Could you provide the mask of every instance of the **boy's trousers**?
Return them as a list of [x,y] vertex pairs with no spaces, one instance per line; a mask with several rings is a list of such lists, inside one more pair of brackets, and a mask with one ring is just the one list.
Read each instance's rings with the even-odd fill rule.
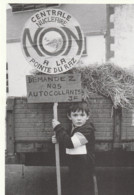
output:
[[87,156],[88,155],[68,155],[69,171],[69,184],[70,194],[68,195],[94,195],[94,187],[93,176],[94,168],[91,161],[90,160]]

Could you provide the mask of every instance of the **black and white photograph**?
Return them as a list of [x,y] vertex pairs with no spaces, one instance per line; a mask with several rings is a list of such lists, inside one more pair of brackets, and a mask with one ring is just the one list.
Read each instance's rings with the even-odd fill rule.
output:
[[4,157],[5,161],[4,165],[5,169],[5,195],[134,195],[134,3],[114,3],[84,3],[84,1],[80,3],[66,3],[62,2],[58,3],[48,2],[28,3],[24,2],[18,3],[7,3],[4,11],[6,15],[6,58],[4,67],[5,77],[5,126],[5,140]]

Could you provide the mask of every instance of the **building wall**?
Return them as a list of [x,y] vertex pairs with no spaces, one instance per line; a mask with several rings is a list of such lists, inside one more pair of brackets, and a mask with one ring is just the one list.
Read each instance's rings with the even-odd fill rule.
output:
[[[106,27],[106,5],[88,4],[63,4],[58,7],[58,8],[66,11],[76,18],[80,25],[83,30],[84,33],[91,32],[101,31],[105,31]],[[11,9],[7,10],[7,39],[8,41],[12,39],[20,39],[23,28],[25,23],[32,15],[38,11],[39,10],[33,11],[28,11],[16,13],[12,13]]]
[[114,14],[111,16],[111,20],[114,24],[114,28],[112,29],[111,33],[114,37],[115,43],[112,45],[111,46],[114,52],[114,57],[111,61],[120,66],[124,68],[130,69],[134,71],[134,4],[127,4],[129,5],[124,5],[116,6],[114,10]]
[[26,81],[25,76],[30,74],[30,72],[32,69],[32,68],[27,62],[24,57],[21,49],[21,45],[20,42],[16,42],[18,43],[7,44],[7,53],[8,71],[8,81],[9,89],[8,96],[25,96],[26,94]]

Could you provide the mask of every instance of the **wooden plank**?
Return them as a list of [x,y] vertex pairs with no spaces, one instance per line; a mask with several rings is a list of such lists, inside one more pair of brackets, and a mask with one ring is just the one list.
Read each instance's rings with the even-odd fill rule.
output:
[[7,98],[7,102],[6,109],[8,111],[12,111],[14,108],[14,103],[15,99],[13,98]]
[[34,152],[35,151],[34,147],[34,143],[17,143],[16,146],[16,151],[19,152]]
[[94,123],[97,123],[95,122],[100,123],[104,123],[105,120],[105,123],[113,123],[113,119],[111,118],[93,118]]
[[[51,114],[51,110],[49,109],[34,109],[30,108],[32,109],[15,109],[15,114],[48,114],[46,113]],[[90,108],[91,115],[97,114],[101,114],[102,112],[102,114],[106,113],[104,114],[108,113],[109,115],[109,117],[111,117],[112,109],[104,108],[102,105],[102,108],[97,108],[99,109],[95,108]],[[65,110],[59,110],[58,112],[59,114],[64,113],[66,116],[67,111]]]
[[122,137],[126,137],[126,138],[130,137],[130,138],[134,137],[134,132],[132,131],[125,131],[127,132],[122,132]]
[[105,143],[101,142],[103,143],[96,143],[95,146],[95,151],[101,151],[99,152],[104,151],[102,152],[112,150],[112,144],[110,143]]
[[123,122],[122,127],[134,127],[134,126],[133,122],[132,124],[128,123],[124,123]]
[[102,132],[98,131],[99,132],[95,131],[95,135],[106,137],[109,136],[113,136],[113,132],[109,131],[108,132],[106,131],[100,131]]
[[101,108],[106,109],[107,108],[112,109],[112,104],[91,104],[90,107],[90,109],[97,109],[95,108],[99,109],[103,109]]
[[[27,145],[28,146],[24,146],[27,144],[23,143],[18,143],[16,146],[16,151],[21,153],[26,152],[26,153],[29,152],[38,152],[39,150],[37,148],[33,147],[33,148]],[[96,143],[95,148],[96,152],[103,152],[107,151],[112,150],[112,144],[110,143],[105,143],[101,142],[103,143]],[[124,150],[129,151],[134,151],[134,143],[127,143],[125,144],[124,142],[124,147],[126,144],[126,149]],[[41,150],[43,152],[49,152],[49,147],[44,146]]]
[[96,113],[98,112],[94,113],[93,114],[91,112],[92,116],[91,114],[91,117],[96,118],[109,118],[113,119],[111,116],[111,112],[103,113]]
[[[41,112],[41,113],[50,111],[52,108],[53,107],[48,106],[50,107],[46,107],[46,105],[42,105],[38,104],[40,105],[33,105],[35,106],[31,105],[32,106],[28,105],[27,106],[21,105],[21,106],[19,105],[15,106],[15,113],[19,113],[19,111],[23,110],[23,113],[27,113],[27,111],[33,112],[37,111]],[[112,109],[112,105],[110,104],[91,104],[90,107],[91,111],[92,109],[93,111],[95,108],[97,113],[97,109],[103,109],[101,110],[109,109],[107,110]],[[66,106],[64,109],[59,109],[58,112],[65,112],[67,108]]]
[[39,118],[19,118],[15,119],[15,123],[43,123],[47,121],[48,123],[51,122],[52,119],[50,118],[47,119],[49,120],[45,119],[43,118],[45,117],[41,117]]
[[[124,149],[125,149],[125,151],[131,151],[131,152],[134,151],[134,140],[133,141],[132,140],[131,141],[130,140],[127,140],[127,143],[126,140],[124,141],[123,142],[122,144]],[[128,142],[129,141],[129,142]]]
[[111,138],[113,137],[105,137],[101,136],[103,137],[98,136],[98,138],[96,135],[96,141],[104,141],[105,142],[114,140]]
[[18,137],[17,136],[16,141],[51,141],[51,137],[53,136],[49,137]]
[[122,118],[122,125],[125,123],[129,123],[130,125],[133,124],[134,119],[131,117],[129,118]]
[[[17,123],[15,124],[15,128],[44,128],[42,127],[47,128],[51,127],[51,123],[38,123],[34,122],[36,123]],[[109,127],[113,127],[113,124],[111,123],[94,123],[94,124],[96,128],[103,127],[107,127],[105,126]],[[68,125],[68,123],[65,123],[64,126],[67,127]]]
[[[32,143],[27,142],[29,143],[23,142],[25,143],[16,143],[16,151],[20,153],[36,152],[48,152],[50,151],[50,144],[46,143],[41,142],[43,143],[41,143],[37,142],[39,143],[34,142],[36,143],[32,142]],[[52,148],[54,146],[52,145],[51,145]]]
[[[39,138],[44,139],[47,137],[51,137],[53,135],[53,131],[47,132],[32,132],[34,131],[30,132],[19,132],[21,131],[15,133],[16,137],[16,140],[21,139],[32,140],[34,138],[35,141],[37,137],[37,139],[41,139]],[[96,139],[101,139],[103,140],[108,139],[112,139],[113,137],[113,133],[111,132],[95,132],[95,135]]]
[[127,126],[129,127],[122,126],[122,132],[128,131],[132,132],[130,131],[134,132],[134,126]]
[[115,148],[119,146],[116,144],[120,143],[121,139],[121,121],[122,109],[120,108],[116,109],[114,109],[114,125],[113,140],[113,147],[115,147]]
[[39,120],[37,119],[47,120],[51,118],[52,120],[52,115],[50,114],[45,113],[43,114],[33,113],[35,114],[15,114],[15,121],[16,121],[20,119],[31,119],[35,118],[36,121],[36,119]]
[[[22,130],[24,131],[16,131],[15,134],[16,137],[32,137],[36,136],[34,137],[38,136],[39,137],[44,136],[48,136],[53,134],[53,133],[52,129],[51,131],[35,131],[37,130],[33,131],[28,131],[24,130],[26,131]],[[106,132],[108,131],[100,131],[102,132],[98,131],[99,132],[95,131],[95,136],[100,137],[98,136],[103,137],[112,137],[113,135],[114,134],[110,131]],[[134,134],[133,131],[132,133]]]
[[[107,110],[105,114],[105,110],[98,110],[98,113],[96,110],[98,109],[95,110],[90,110],[90,117],[93,118],[111,118],[112,119],[111,114],[112,113]],[[62,118],[67,118],[67,112],[65,109],[62,113],[59,109],[58,115]]]
[[[31,152],[37,152],[41,150],[41,152],[49,152],[50,146],[50,145],[49,145],[45,143],[41,143],[42,147],[43,148],[39,149],[38,148],[36,145],[40,143],[33,143],[35,142],[29,143],[23,142],[25,143],[16,143],[16,152],[24,153]],[[100,143],[96,143],[95,146],[95,150],[101,152],[102,150],[102,152],[111,150],[112,148],[112,144],[108,142],[106,143],[102,142]],[[53,145],[51,145],[51,147],[53,147]]]
[[23,128],[27,127],[34,128],[43,128],[44,127],[45,129],[45,125],[47,127],[51,124],[41,123],[35,123],[37,122],[33,123],[27,123],[29,122],[25,123],[17,123],[15,124],[15,128],[23,127]]
[[[22,128],[17,128],[15,129],[15,133],[20,132],[47,132],[45,133],[49,132],[52,132],[52,128],[26,128],[20,127]],[[103,127],[96,129],[95,133],[96,132],[101,132],[99,133],[104,132],[113,132],[111,128],[109,127]]]
[[94,125],[96,128],[103,127],[107,127],[105,126],[110,127],[111,127],[112,129],[113,125],[112,123],[94,123]]
[[[40,119],[42,117],[46,117],[46,114],[44,113],[33,113],[33,114],[21,113],[23,114],[19,113],[15,115],[15,120],[19,119],[23,119],[30,118],[28,119],[32,118],[30,119],[35,118]],[[47,115],[49,119],[51,117],[53,116],[50,114]]]
[[15,123],[29,123],[27,122],[31,123],[35,123],[35,122],[39,123],[43,123],[44,121],[44,117],[36,118],[37,117],[33,118],[19,118],[15,119]]
[[134,114],[134,113],[129,113],[128,114],[124,114],[123,113],[122,118],[132,118]]
[[[51,141],[51,139],[52,135],[47,137],[46,136],[44,137],[18,137],[17,136],[16,141]],[[101,136],[97,137],[96,135],[96,141],[100,141],[99,140],[107,142],[105,141],[110,141],[113,139],[110,137],[105,137],[103,136],[99,137]]]
[[18,137],[45,137],[52,136],[53,135],[53,131],[49,132],[43,132],[33,131],[35,132],[31,131],[28,132],[26,131],[19,132],[21,131],[17,132],[15,132],[15,136]]
[[130,111],[126,110],[128,111],[124,111],[122,114],[123,117],[129,116],[133,116],[131,115],[134,114],[134,110],[128,110]]
[[[16,128],[15,131],[16,132],[23,132],[21,131],[28,132],[52,132],[52,127],[46,128],[29,128],[25,127],[27,128],[21,127],[20,128]],[[96,132],[113,132],[111,127],[110,127],[104,126],[106,127],[99,127],[97,130],[96,128]]]
[[49,104],[43,103],[30,103],[24,102],[26,103],[21,103],[19,100],[16,102],[15,109],[24,109],[22,108],[28,109],[32,109],[30,108],[37,109],[52,109],[52,105],[53,107],[52,103],[47,103]]
[[27,109],[23,108],[25,109],[15,109],[15,114],[19,114],[17,113],[24,114],[35,114],[46,113],[50,113],[51,111],[52,110],[44,109]]
[[111,132],[95,132],[95,138],[98,139],[110,139],[108,138],[112,139],[113,135],[113,133]]
[[125,109],[123,109],[122,116],[123,118],[127,117],[126,118],[134,116],[134,109],[129,110]]
[[127,133],[122,133],[121,139],[124,140],[124,139],[127,140],[132,140],[133,139],[134,141],[134,133],[133,135],[131,131],[131,133],[129,132],[125,132]]
[[99,108],[101,109],[93,108],[95,109],[91,109],[91,113],[100,113],[98,114],[105,113],[110,113],[110,115],[112,111],[112,107],[111,109],[107,108]]
[[[47,131],[47,130],[52,128],[52,124],[50,123],[41,123],[41,126],[40,124],[38,125],[39,124],[35,125],[37,124],[31,125],[33,124],[26,125],[28,124],[27,122],[24,126],[23,124],[25,123],[17,123],[17,126],[15,126],[15,131],[18,129],[36,129],[34,130],[38,129],[42,129],[46,131]],[[67,123],[63,124],[64,127],[68,129],[70,125],[70,123]]]
[[103,127],[100,127],[96,129],[96,131],[101,132],[113,132],[113,126],[112,128],[107,126]]
[[[94,107],[94,108],[89,107],[89,110],[92,112],[90,113],[103,114],[106,113],[104,114],[110,113],[111,114],[112,109],[106,108],[105,109],[102,105],[102,108],[98,108],[100,109]],[[65,109],[66,108],[62,109],[63,108],[59,109],[58,110],[59,115],[61,113],[62,113],[66,114],[67,112],[67,108]],[[111,115],[110,114],[110,116],[111,116]]]
[[7,147],[6,145],[7,151],[7,153],[10,155],[14,155],[15,151],[14,144],[15,139],[14,135],[15,137],[14,132],[14,114],[13,110],[11,111],[7,111],[6,122],[7,123],[6,126],[6,141]]
[[19,128],[15,129],[15,135],[20,132],[25,133],[23,134],[31,132],[35,133],[38,132],[43,133],[41,132],[46,133],[53,132],[52,128],[48,130],[49,129],[45,129],[41,128],[43,129],[38,128],[40,129],[26,128]]
[[[15,121],[16,125],[18,123],[43,123],[48,122],[46,123],[51,123],[52,119],[52,117],[48,117],[47,115],[47,119],[45,116],[39,116],[41,117],[36,118],[38,117],[27,118],[29,117],[25,118],[16,118]],[[109,118],[92,118],[93,122],[96,123],[104,123],[105,120],[105,123],[112,123],[113,121],[113,119]],[[68,121],[68,119],[62,116],[63,117],[59,117],[59,121],[61,121],[61,123],[66,123],[64,122]]]
[[18,132],[52,132],[52,127],[50,128],[45,128],[47,129],[41,128],[34,128],[36,129],[32,128],[17,128],[15,129],[15,133]]

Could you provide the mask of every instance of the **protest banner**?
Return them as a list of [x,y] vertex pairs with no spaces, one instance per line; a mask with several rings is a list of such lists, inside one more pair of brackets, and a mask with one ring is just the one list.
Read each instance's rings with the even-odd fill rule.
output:
[[26,76],[27,86],[27,94],[28,102],[31,103],[51,102],[73,102],[80,101],[81,99],[81,75],[79,74],[62,74],[58,75],[54,75],[56,76],[49,75],[51,76],[45,75]]

